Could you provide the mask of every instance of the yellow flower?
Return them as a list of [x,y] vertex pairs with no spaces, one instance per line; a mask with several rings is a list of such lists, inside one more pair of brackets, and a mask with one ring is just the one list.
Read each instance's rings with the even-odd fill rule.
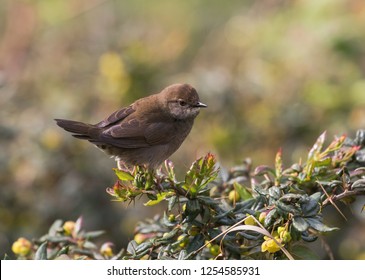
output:
[[280,237],[283,243],[287,243],[291,241],[291,234],[287,231],[283,231],[280,235]]
[[248,216],[245,220],[245,222],[244,220],[245,225],[255,225],[256,223],[255,218],[254,220],[253,216],[249,215]]
[[71,235],[73,233],[75,226],[75,222],[73,221],[66,221],[63,226],[63,229],[66,235]]
[[103,244],[100,249],[100,253],[104,256],[109,257],[113,256],[113,253],[112,248],[113,244],[111,242],[107,242]]
[[[264,237],[265,241],[262,243],[261,247],[261,251],[263,252],[268,251],[270,253],[274,253],[280,250],[280,246],[271,238],[266,236]],[[275,240],[280,244],[280,240],[276,237],[275,236]]]
[[25,256],[29,254],[31,250],[32,244],[29,240],[26,239],[21,237],[16,241],[13,243],[12,247],[12,251],[16,254],[21,256]]

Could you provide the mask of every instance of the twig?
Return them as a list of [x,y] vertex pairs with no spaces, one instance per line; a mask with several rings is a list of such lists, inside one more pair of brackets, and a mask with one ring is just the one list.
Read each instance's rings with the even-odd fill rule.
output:
[[361,195],[365,195],[365,190],[345,190],[344,192],[337,195],[332,195],[330,198],[329,195],[325,201],[324,199],[323,206],[325,206],[329,203],[331,203],[335,201],[341,200],[347,197]]
[[[322,189],[325,194],[326,194],[327,198],[327,199],[324,201],[328,203],[328,202],[332,204],[344,219],[347,221],[347,218],[346,217],[338,207],[335,203],[332,196],[330,196],[320,182],[318,182],[319,185]],[[323,202],[323,206],[325,205]]]

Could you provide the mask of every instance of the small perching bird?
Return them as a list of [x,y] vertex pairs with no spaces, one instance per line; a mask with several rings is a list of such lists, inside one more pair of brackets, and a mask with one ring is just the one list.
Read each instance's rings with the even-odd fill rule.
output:
[[139,99],[129,106],[120,109],[102,121],[94,125],[76,121],[60,119],[55,119],[58,125],[67,131],[72,133],[74,137],[89,141],[105,152],[113,157],[117,160],[119,169],[123,165],[128,167],[135,166],[144,166],[149,169],[155,169],[165,160],[173,154],[181,145],[191,130],[194,120],[199,113],[201,108],[207,107],[205,104],[201,103],[197,92],[191,85],[185,84],[174,84],[164,89],[159,93],[155,94]]

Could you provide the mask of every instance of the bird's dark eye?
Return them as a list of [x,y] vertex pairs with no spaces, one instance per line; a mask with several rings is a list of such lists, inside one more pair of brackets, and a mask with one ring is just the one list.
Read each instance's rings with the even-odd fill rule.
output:
[[178,100],[179,105],[181,106],[185,106],[188,104],[183,100]]

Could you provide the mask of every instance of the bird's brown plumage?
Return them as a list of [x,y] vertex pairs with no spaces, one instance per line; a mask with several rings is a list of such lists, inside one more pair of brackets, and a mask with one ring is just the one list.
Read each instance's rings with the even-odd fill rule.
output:
[[199,97],[195,89],[187,84],[175,84],[166,88],[159,93],[142,98],[134,102],[134,103],[115,112],[102,121],[94,125],[68,120],[60,119],[56,119],[57,124],[77,138],[87,140],[122,162],[127,166],[136,165],[144,165],[150,168],[155,168],[177,150],[190,132],[195,118],[198,114],[201,107],[207,106],[199,101]]

